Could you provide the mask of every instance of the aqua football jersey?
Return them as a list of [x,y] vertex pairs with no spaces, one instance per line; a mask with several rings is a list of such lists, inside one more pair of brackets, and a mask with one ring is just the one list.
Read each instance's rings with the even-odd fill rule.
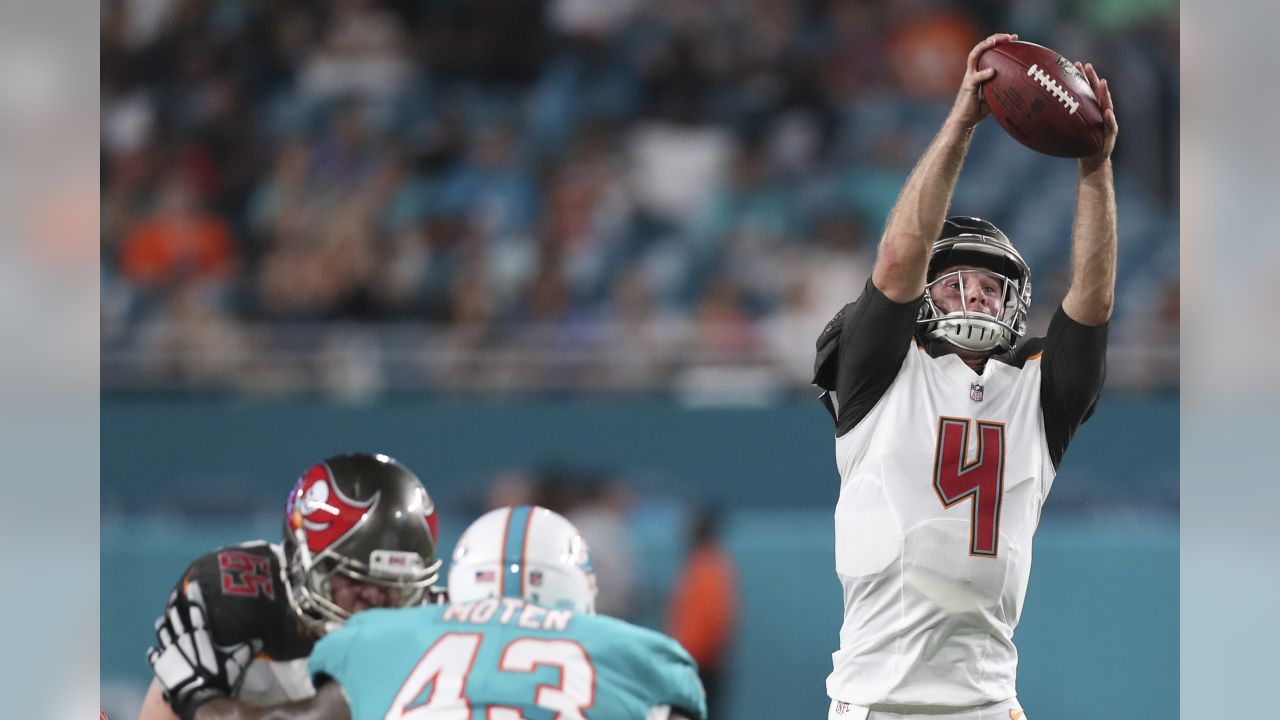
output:
[[360,613],[316,644],[308,665],[313,676],[329,676],[341,683],[355,720],[550,720],[554,718],[596,720],[644,720],[655,707],[668,706],[695,720],[705,718],[705,698],[694,660],[676,641],[662,634],[611,617],[576,614],[568,610],[548,609],[513,597],[397,610],[368,610]]

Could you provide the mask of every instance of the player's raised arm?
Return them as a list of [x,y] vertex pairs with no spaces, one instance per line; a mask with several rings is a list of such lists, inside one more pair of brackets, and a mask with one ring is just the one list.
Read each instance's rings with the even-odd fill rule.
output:
[[989,48],[1000,42],[1016,40],[1018,35],[994,34],[976,45],[968,56],[965,75],[953,106],[942,127],[916,165],[903,188],[887,220],[872,278],[875,287],[892,301],[903,303],[917,299],[923,293],[930,250],[942,226],[974,128],[989,112],[981,93],[981,84],[995,75],[993,69],[977,70],[977,58]]
[[1072,278],[1070,288],[1063,302],[1063,310],[1072,319],[1081,324],[1095,326],[1109,321],[1113,305],[1116,269],[1117,236],[1116,205],[1110,157],[1119,131],[1107,80],[1100,79],[1092,65],[1076,63],[1077,67],[1088,79],[1103,111],[1105,137],[1102,150],[1096,155],[1080,159],[1075,218],[1072,236]]

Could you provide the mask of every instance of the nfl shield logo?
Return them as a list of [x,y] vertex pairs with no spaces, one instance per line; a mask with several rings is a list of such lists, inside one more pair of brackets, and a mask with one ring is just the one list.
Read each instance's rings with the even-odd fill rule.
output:
[[850,707],[850,703],[843,701],[839,701],[836,706],[835,713],[838,715],[844,715],[849,711]]
[[984,391],[984,387],[980,384],[975,382],[971,383],[969,395],[972,401],[977,402],[983,401]]

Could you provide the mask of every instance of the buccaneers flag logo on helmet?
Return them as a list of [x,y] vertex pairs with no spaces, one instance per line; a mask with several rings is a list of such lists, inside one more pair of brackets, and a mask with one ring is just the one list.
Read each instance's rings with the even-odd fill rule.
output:
[[376,505],[380,494],[376,493],[367,500],[359,501],[346,497],[332,480],[327,465],[318,464],[306,471],[299,480],[289,498],[287,509],[290,529],[295,532],[300,528],[305,531],[307,548],[313,553],[318,553],[333,545],[349,534],[371,509]]

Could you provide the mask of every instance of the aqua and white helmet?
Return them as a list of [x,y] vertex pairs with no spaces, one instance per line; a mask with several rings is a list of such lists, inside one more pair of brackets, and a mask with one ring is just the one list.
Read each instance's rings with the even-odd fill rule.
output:
[[519,598],[544,607],[569,609],[581,613],[593,614],[597,587],[588,547],[578,530],[564,517],[546,508],[534,506],[516,506],[490,511],[476,520],[464,531],[455,548],[448,576],[448,589],[450,602],[471,602],[489,598]]

